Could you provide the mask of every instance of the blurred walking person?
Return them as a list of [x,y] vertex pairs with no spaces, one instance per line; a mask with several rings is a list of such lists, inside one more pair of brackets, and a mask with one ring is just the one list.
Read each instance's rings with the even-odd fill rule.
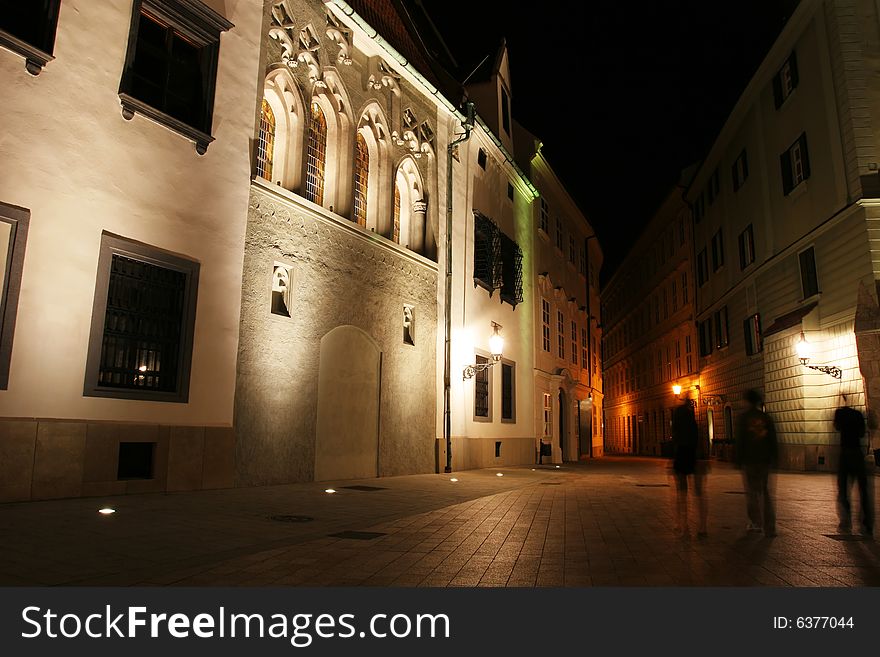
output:
[[674,410],[672,420],[673,466],[676,490],[676,520],[675,531],[683,535],[689,535],[688,518],[688,479],[691,478],[698,511],[698,529],[697,536],[701,538],[707,536],[708,503],[704,483],[704,468],[698,457],[698,430],[693,405],[689,393],[685,393],[682,403]]
[[841,533],[850,533],[852,513],[849,493],[853,479],[857,482],[860,498],[860,510],[862,534],[867,537],[873,536],[873,503],[869,488],[865,463],[865,452],[861,443],[865,435],[866,423],[862,413],[846,404],[846,397],[843,395],[843,405],[836,409],[834,416],[834,427],[840,434],[840,449],[837,484],[838,490],[837,504],[840,522],[838,529]]
[[736,443],[736,466],[742,470],[747,500],[748,532],[763,532],[766,537],[776,536],[776,518],[770,483],[770,472],[776,468],[778,460],[778,448],[775,426],[771,417],[761,409],[763,398],[756,390],[750,389],[743,394],[748,407],[738,418],[735,437]]

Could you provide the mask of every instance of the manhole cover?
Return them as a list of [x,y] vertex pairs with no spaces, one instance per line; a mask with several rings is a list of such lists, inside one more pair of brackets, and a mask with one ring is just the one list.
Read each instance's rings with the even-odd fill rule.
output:
[[345,486],[341,488],[354,490],[365,491],[370,491],[385,490],[387,488],[364,485],[354,485],[350,486]]
[[331,537],[360,540],[371,540],[386,535],[385,533],[360,531],[353,531],[350,530],[328,535]]
[[295,523],[299,523],[312,521],[315,519],[312,517],[301,515],[274,515],[269,517],[270,520],[281,522]]
[[634,484],[638,487],[667,487],[671,486],[667,483],[655,483],[651,484]]

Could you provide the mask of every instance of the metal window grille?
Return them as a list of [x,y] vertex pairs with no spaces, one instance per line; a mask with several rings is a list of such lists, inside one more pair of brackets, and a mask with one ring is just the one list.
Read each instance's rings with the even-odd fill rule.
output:
[[366,227],[367,213],[368,184],[369,170],[369,154],[366,142],[363,136],[358,132],[356,139],[355,165],[354,188],[354,219],[361,227]]
[[475,212],[474,235],[474,284],[483,286],[490,291],[490,295],[494,290],[500,286],[501,278],[501,257],[502,235],[497,226],[492,220],[480,213]]
[[[477,372],[475,376],[475,398],[474,402],[475,406],[475,416],[480,417],[489,417],[489,368]],[[475,363],[479,365],[488,363],[489,359],[477,354]]]
[[311,107],[311,118],[309,130],[305,192],[305,198],[319,205],[323,204],[325,166],[327,134],[327,125],[323,112],[317,104],[313,103]]
[[515,306],[523,301],[522,262],[522,251],[515,241],[501,233],[501,287],[500,291],[501,299]]
[[182,330],[183,308],[187,276],[182,272],[115,254],[112,259],[98,380],[98,385],[115,388],[144,389],[167,392],[176,390],[178,382],[178,364]]
[[274,114],[267,100],[264,98],[262,102],[261,111],[261,119],[259,135],[257,145],[257,175],[267,180],[271,180],[273,168],[273,158],[276,122]]

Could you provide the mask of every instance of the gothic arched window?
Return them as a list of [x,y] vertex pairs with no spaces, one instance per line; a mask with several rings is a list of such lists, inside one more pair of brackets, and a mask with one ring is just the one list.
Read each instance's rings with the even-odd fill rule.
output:
[[309,134],[305,188],[305,198],[319,205],[323,204],[325,165],[326,159],[327,133],[327,124],[323,112],[317,103],[311,103],[311,117],[309,129]]
[[361,227],[366,227],[367,223],[367,210],[368,188],[369,171],[370,169],[369,154],[366,142],[362,134],[358,132],[356,138],[354,175],[354,209],[353,218]]
[[257,167],[256,172],[258,176],[271,181],[272,177],[273,159],[276,121],[274,113],[267,99],[262,99],[260,128],[257,146]]
[[395,243],[400,243],[400,229],[401,207],[401,199],[400,190],[397,182],[395,182],[394,189],[393,212],[393,229],[392,238]]

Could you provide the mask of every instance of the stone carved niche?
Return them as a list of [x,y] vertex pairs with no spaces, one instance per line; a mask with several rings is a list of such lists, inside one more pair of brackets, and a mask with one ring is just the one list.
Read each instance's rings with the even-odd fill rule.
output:
[[291,317],[290,307],[291,299],[291,272],[290,267],[279,262],[275,262],[273,267],[271,301],[271,312],[273,314],[285,317]]
[[415,335],[414,306],[410,304],[403,304],[403,343],[409,345],[415,346]]
[[400,76],[396,73],[378,56],[369,58],[365,83],[365,89],[380,90],[387,87],[395,96],[399,96],[401,92],[400,83]]
[[283,0],[274,4],[271,9],[271,21],[268,34],[270,38],[278,42],[282,50],[281,60],[284,64],[292,67],[296,66],[296,41],[295,24],[287,0]]
[[399,147],[403,147],[416,158],[420,158],[424,154],[433,154],[434,133],[427,120],[420,124],[412,108],[408,107],[403,110],[401,119],[402,123],[402,130],[391,132],[391,140]]

